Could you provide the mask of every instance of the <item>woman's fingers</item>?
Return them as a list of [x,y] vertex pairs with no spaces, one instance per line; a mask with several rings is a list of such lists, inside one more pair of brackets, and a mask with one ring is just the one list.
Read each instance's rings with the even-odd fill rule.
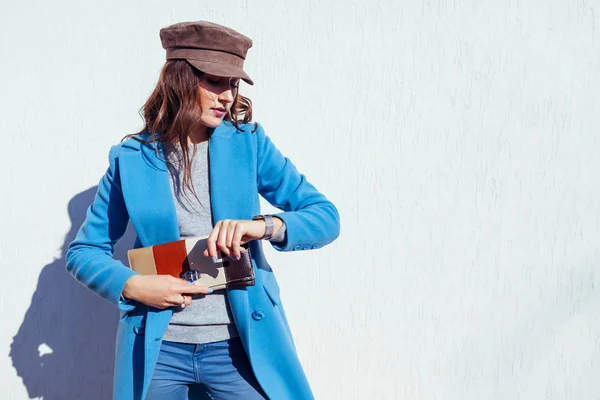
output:
[[192,283],[185,280],[166,274],[163,275],[137,275],[129,280],[127,284],[128,288],[127,294],[130,298],[147,305],[161,309],[174,306],[190,305],[194,294],[209,294],[214,290],[196,282]]
[[209,235],[207,239],[207,244],[208,256],[213,258],[214,262],[218,257],[217,247],[216,243],[219,236],[219,233],[221,229],[222,223],[222,221],[219,221],[215,226]]
[[[191,304],[191,296],[187,296],[179,294],[178,295],[174,295],[169,297],[166,301],[167,303],[167,307],[178,306],[183,306],[184,307],[190,304]],[[187,302],[186,297],[190,298],[190,303],[186,304]]]
[[207,240],[207,250],[208,256],[213,257],[213,261],[219,259],[219,250],[227,256],[231,256],[231,243],[234,232],[236,221],[228,220],[222,220],[217,223],[213,229]]
[[174,288],[179,294],[184,294],[188,295],[197,294],[208,294],[213,292],[213,289],[207,287],[196,283],[191,284],[188,282],[184,281],[185,283],[179,285]]
[[238,221],[230,221],[227,228],[226,240],[226,244],[227,248],[231,251],[233,248],[233,240],[236,229],[241,225]]
[[232,236],[232,256],[235,260],[239,260],[241,255],[242,250],[241,243],[242,237],[245,235],[246,231],[244,224],[240,223],[241,224],[237,224],[235,231]]
[[213,289],[207,287],[199,284],[194,283],[192,284],[184,280],[178,279],[181,283],[178,282],[171,287],[171,291],[175,293],[169,296],[166,300],[169,306],[180,306],[184,303],[184,307],[190,305],[192,300],[192,295],[197,294],[209,294],[213,292]]
[[162,275],[166,280],[172,283],[179,283],[186,282],[180,278],[178,278],[168,274],[164,274],[166,275]]
[[230,220],[223,220],[222,223],[217,240],[217,245],[220,250],[227,256],[230,256],[230,250],[228,246],[227,247],[227,242],[228,230],[230,230]]
[[[219,250],[224,256],[238,259],[245,250],[242,246],[250,240],[261,238],[262,232],[257,232],[261,227],[257,228],[256,224],[260,225],[260,221],[240,220],[222,220],[217,223],[209,235],[207,242],[207,249],[203,252],[204,256],[211,257],[215,260],[219,260]],[[252,231],[248,230],[252,227]]]

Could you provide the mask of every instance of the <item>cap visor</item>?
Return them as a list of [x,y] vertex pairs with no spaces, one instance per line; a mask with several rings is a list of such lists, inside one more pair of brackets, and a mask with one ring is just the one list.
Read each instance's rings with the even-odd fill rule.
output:
[[233,66],[229,64],[220,63],[207,61],[193,60],[186,59],[187,62],[197,69],[203,72],[218,76],[238,78],[243,80],[250,85],[254,84],[252,80],[241,68]]

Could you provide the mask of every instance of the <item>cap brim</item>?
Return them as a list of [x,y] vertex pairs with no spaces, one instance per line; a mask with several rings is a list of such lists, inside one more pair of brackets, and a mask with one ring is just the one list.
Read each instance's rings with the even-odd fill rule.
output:
[[207,61],[195,60],[186,59],[187,62],[197,69],[203,72],[218,76],[238,78],[244,80],[247,84],[253,85],[253,81],[241,68],[233,66],[229,64],[220,63]]

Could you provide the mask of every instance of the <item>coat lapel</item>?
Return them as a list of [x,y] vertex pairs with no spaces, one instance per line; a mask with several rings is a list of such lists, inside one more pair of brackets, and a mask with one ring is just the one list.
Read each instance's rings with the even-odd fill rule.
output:
[[[244,142],[245,135],[239,135],[232,124],[226,121],[213,131],[209,141],[209,163],[211,203],[214,223],[226,219],[251,219],[256,206],[252,201],[258,197],[252,195],[256,190],[256,178],[253,174],[254,169],[250,163],[256,162],[251,143]],[[247,346],[249,333],[248,324],[249,307],[247,288],[237,288],[227,289],[227,295],[234,320],[239,334],[243,342]]]
[[230,122],[225,121],[213,131],[209,141],[210,188],[213,217],[214,222],[225,219],[251,219],[253,215],[255,198],[251,194],[256,192],[256,177],[252,163],[256,163],[256,157],[251,143],[245,141],[249,136],[239,134]]
[[120,165],[121,171],[122,187],[130,218],[143,247],[172,241],[179,240],[179,230],[176,213],[165,162],[162,158],[163,152],[159,145],[158,155],[151,145],[146,145],[132,140],[123,144],[127,151],[122,151]]

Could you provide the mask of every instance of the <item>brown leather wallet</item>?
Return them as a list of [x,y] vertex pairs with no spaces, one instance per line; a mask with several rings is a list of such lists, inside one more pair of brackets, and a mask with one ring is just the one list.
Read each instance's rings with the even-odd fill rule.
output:
[[246,250],[241,253],[240,260],[236,261],[228,257],[220,257],[221,262],[213,263],[212,259],[202,254],[207,247],[207,236],[184,239],[152,246],[128,250],[128,257],[130,268],[143,275],[168,274],[190,281],[195,281],[214,290],[242,286],[251,286],[255,284],[255,278],[248,243],[241,246]]

